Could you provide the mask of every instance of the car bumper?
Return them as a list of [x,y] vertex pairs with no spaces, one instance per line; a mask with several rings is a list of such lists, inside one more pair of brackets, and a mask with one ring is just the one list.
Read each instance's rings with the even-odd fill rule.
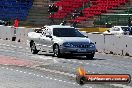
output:
[[63,54],[67,54],[78,55],[82,55],[95,54],[96,50],[95,46],[94,48],[68,48],[62,47],[64,48],[60,48],[60,53]]

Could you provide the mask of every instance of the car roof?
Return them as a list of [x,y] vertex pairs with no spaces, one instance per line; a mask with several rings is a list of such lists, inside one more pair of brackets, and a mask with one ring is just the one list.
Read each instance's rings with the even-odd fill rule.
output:
[[52,25],[48,26],[45,26],[51,29],[56,28],[75,28],[68,25],[62,26],[64,25]]
[[130,27],[128,26],[113,26],[116,27]]

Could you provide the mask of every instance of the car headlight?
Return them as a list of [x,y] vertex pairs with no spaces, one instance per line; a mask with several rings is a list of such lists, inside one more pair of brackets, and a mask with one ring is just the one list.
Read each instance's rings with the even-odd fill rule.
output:
[[89,47],[95,47],[95,44],[91,42]]
[[63,46],[66,47],[73,47],[73,44],[71,43],[64,43]]

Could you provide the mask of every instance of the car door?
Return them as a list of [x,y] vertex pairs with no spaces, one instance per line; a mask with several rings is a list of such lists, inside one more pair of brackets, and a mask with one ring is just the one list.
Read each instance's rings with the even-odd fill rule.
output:
[[[40,29],[36,31],[37,34],[35,38],[34,39],[35,45],[36,43],[36,47],[39,51],[41,49],[41,45],[40,38],[42,34],[42,29],[41,31]],[[37,33],[37,31],[38,31],[38,32]]]
[[117,27],[116,30],[115,28],[116,34],[121,35],[123,34],[123,29],[122,31],[121,27]]
[[48,52],[53,52],[52,46],[53,44],[53,39],[52,30],[51,29],[47,29],[46,32],[45,42],[46,46],[45,48],[46,48]]
[[45,47],[46,49],[46,41],[45,43],[46,35],[46,29],[43,29],[43,31],[41,35],[40,36],[39,40],[41,45],[41,49],[42,51],[46,51]]
[[47,51],[45,52],[52,50],[52,36],[51,38],[52,34],[52,33],[50,29],[46,28],[45,28],[42,33],[41,38],[40,36],[41,49],[43,51]]
[[114,30],[115,27],[113,27],[108,31],[112,34],[114,34],[115,31]]
[[120,32],[120,28],[116,27],[113,27],[111,31],[111,34],[119,34]]

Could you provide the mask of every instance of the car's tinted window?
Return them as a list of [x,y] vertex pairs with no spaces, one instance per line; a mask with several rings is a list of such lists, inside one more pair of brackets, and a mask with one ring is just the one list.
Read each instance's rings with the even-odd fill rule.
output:
[[82,34],[77,30],[73,28],[54,28],[53,31],[53,35],[59,37],[86,37]]
[[130,28],[128,27],[121,27],[123,31],[130,31]]
[[34,31],[37,33],[42,33],[43,30],[41,29],[35,29]]

